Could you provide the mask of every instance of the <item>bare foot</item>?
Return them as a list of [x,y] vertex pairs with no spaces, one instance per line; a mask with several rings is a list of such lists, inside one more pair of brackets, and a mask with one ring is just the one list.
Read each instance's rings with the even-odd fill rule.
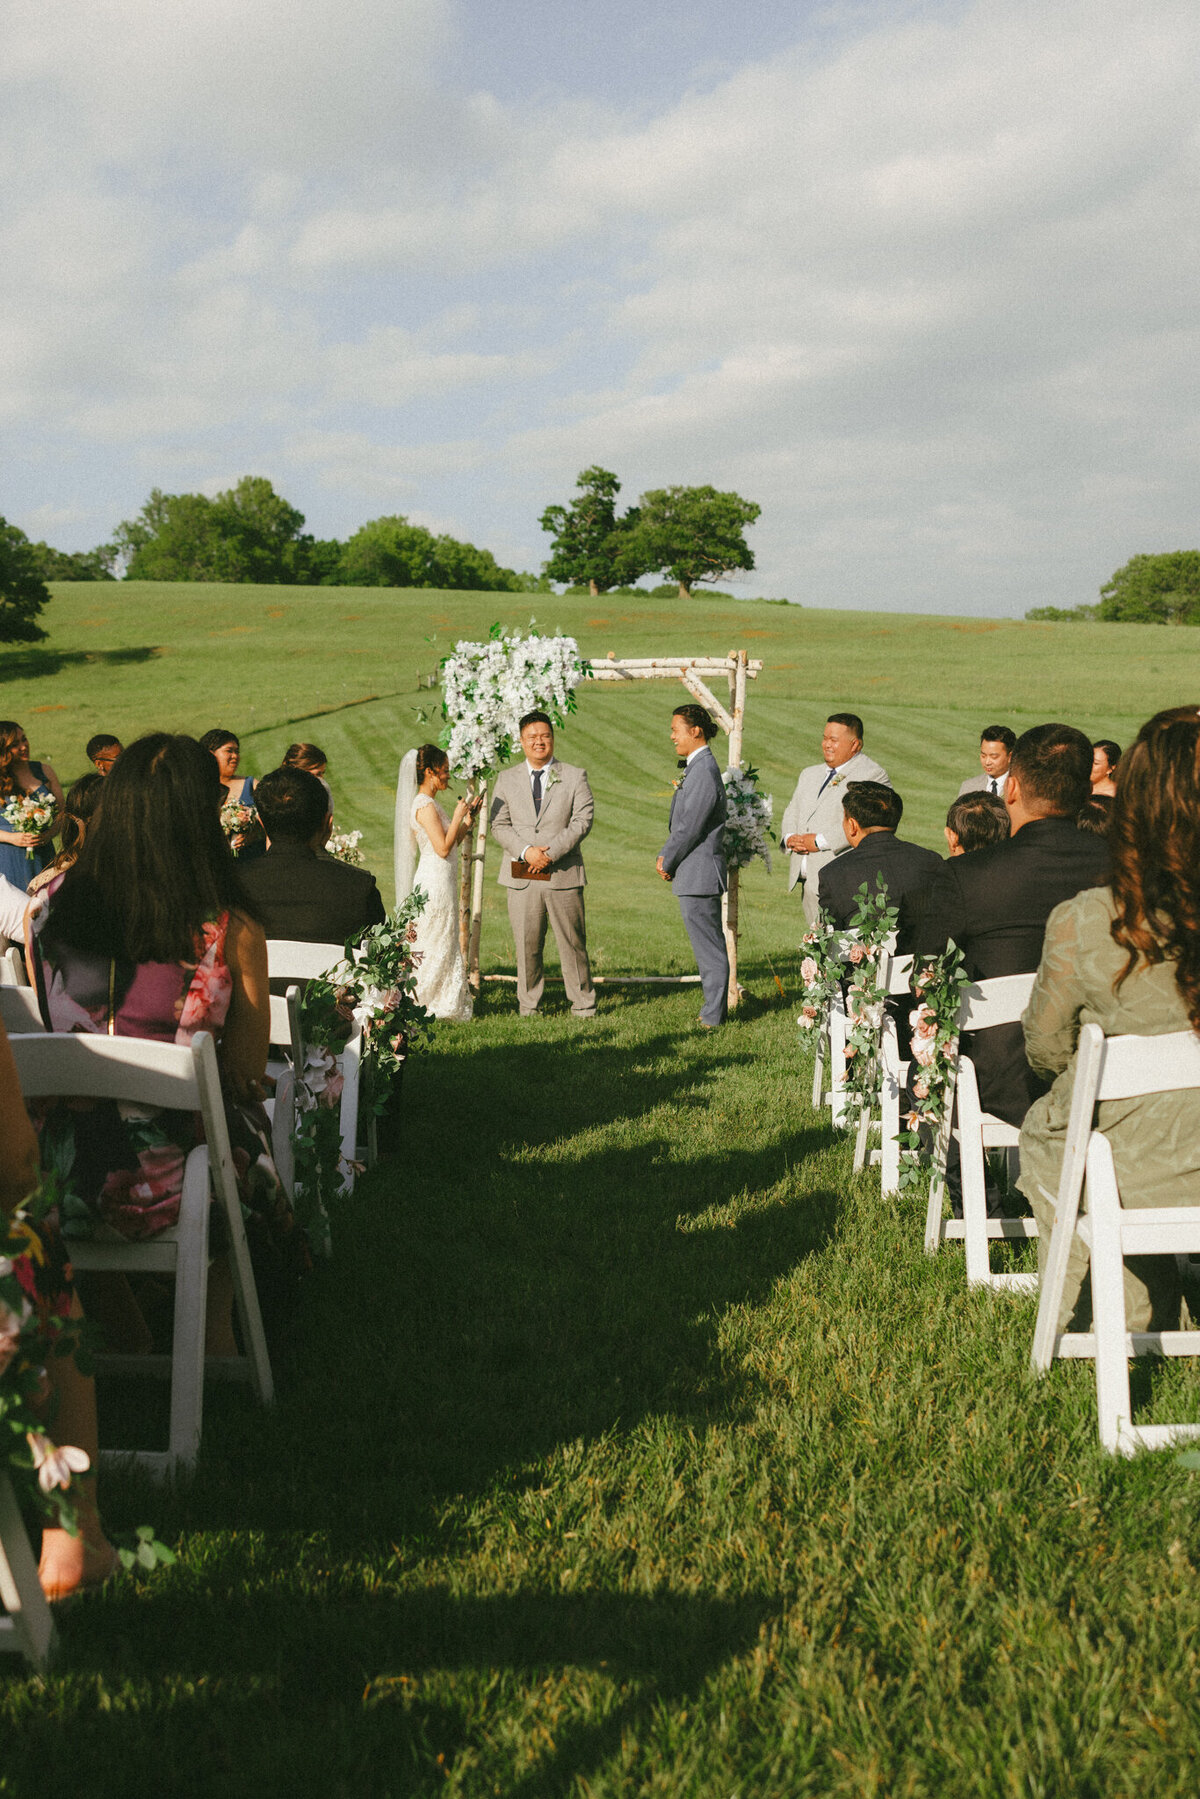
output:
[[75,1537],[60,1528],[46,1528],[43,1532],[41,1556],[38,1569],[39,1579],[47,1599],[52,1602],[62,1601],[77,1593],[103,1585],[118,1567],[117,1552],[102,1534],[94,1539],[82,1530]]

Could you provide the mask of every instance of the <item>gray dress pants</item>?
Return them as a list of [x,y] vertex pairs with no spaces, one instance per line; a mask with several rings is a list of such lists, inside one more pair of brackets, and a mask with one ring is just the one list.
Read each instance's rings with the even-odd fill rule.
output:
[[718,1025],[726,1022],[730,971],[722,920],[721,895],[677,895],[678,902],[700,974],[704,1000],[700,1014],[700,1023],[707,1025]]
[[516,950],[518,1002],[522,1016],[536,1012],[544,990],[543,951],[548,923],[554,930],[567,995],[575,1017],[593,1017],[597,1007],[587,951],[584,894],[583,887],[553,888],[548,882],[530,882],[524,889],[508,888],[507,893],[509,916]]

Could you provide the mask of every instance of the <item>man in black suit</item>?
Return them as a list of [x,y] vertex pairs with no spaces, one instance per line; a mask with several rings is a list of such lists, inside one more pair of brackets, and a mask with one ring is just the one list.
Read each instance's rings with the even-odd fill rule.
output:
[[268,839],[266,855],[239,867],[240,877],[262,921],[268,938],[341,944],[387,916],[373,874],[320,854],[331,826],[328,797],[322,782],[308,771],[282,767],[259,780],[254,799]]
[[[968,972],[974,980],[1036,971],[1041,957],[1046,921],[1052,909],[1084,888],[1106,884],[1111,869],[1106,841],[1076,827],[1076,816],[1090,792],[1091,743],[1081,732],[1063,724],[1044,724],[1025,732],[1016,742],[1003,794],[1012,827],[1008,840],[946,861],[932,881],[914,945],[918,954],[941,953],[951,940],[963,950]],[[1018,1023],[966,1035],[962,1047],[976,1064],[982,1107],[1015,1126],[1021,1123],[1031,1101],[1041,1090],[1025,1060],[1022,1026]]]
[[865,883],[869,891],[884,890],[892,907],[898,907],[907,892],[925,885],[942,862],[935,852],[895,836],[903,811],[903,800],[893,788],[873,781],[849,782],[843,800],[843,832],[850,849],[822,867],[819,877],[819,904],[838,929],[847,929],[857,909],[860,889]]

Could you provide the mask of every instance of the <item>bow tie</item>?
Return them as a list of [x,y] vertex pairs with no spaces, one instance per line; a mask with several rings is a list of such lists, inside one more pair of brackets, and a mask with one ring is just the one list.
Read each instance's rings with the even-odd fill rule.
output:
[[688,758],[682,757],[677,760],[677,767],[685,770],[688,765]]

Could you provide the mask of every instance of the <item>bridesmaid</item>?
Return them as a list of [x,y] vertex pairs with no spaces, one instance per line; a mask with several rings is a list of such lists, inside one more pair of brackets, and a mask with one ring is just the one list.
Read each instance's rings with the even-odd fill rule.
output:
[[[240,759],[240,742],[235,734],[215,727],[200,738],[200,745],[213,756],[217,764],[223,789],[222,805],[236,803],[253,809],[256,780],[249,776],[239,777],[237,772]],[[244,858],[264,853],[265,847],[261,830],[257,825],[230,841],[234,854]]]
[[[0,813],[10,799],[31,796],[50,801],[60,813],[63,805],[63,790],[55,772],[49,764],[31,761],[27,734],[15,721],[0,721]],[[58,828],[56,823],[43,833],[17,832],[0,822],[0,872],[15,886],[24,890],[34,875],[41,872],[49,856],[49,845]]]

